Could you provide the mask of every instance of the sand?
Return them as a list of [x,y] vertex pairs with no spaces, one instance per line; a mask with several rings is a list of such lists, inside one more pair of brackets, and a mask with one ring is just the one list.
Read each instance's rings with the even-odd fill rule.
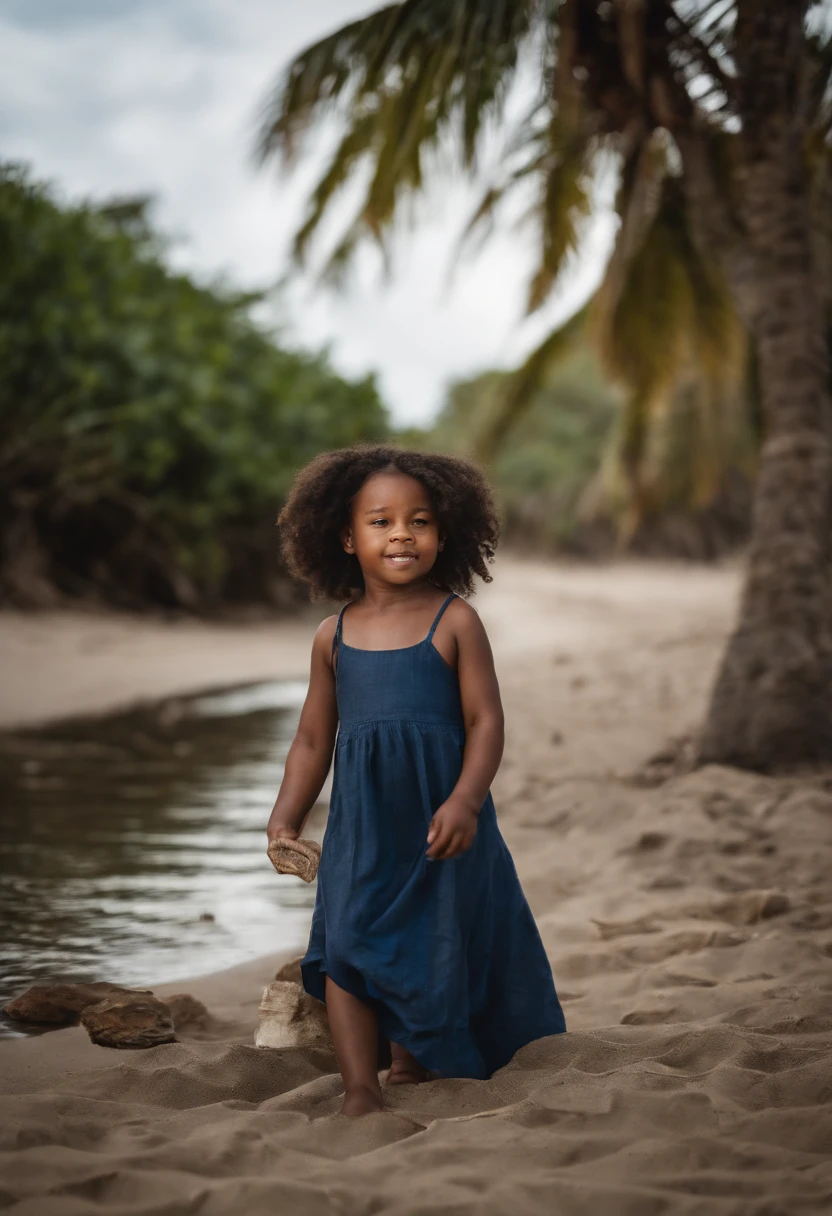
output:
[[[389,1112],[354,1121],[337,1115],[341,1083],[326,1053],[255,1049],[252,1038],[261,986],[274,975],[277,959],[266,959],[207,979],[154,988],[159,995],[185,989],[207,1003],[215,1020],[196,1036],[140,1053],[94,1047],[80,1028],[1,1044],[0,1201],[21,1216],[197,1213],[201,1216],[432,1214],[645,1216],[662,1213],[792,1216],[832,1209],[832,773],[773,779],[715,767],[690,772],[686,739],[700,721],[738,593],[738,570],[629,565],[593,570],[504,561],[479,603],[494,643],[508,717],[508,752],[494,788],[500,819],[549,951],[569,1033],[531,1044],[489,1081],[448,1080],[388,1091]],[[159,690],[171,691],[171,643],[163,627],[111,622],[106,656],[88,657],[80,625],[71,645],[61,623],[40,617],[26,626],[41,633],[30,657],[46,673],[54,635],[65,681],[79,680],[77,653],[83,653],[84,705],[150,694],[156,652]],[[226,654],[201,653],[201,627],[178,626],[181,693],[189,664],[214,685],[230,675],[239,643],[241,676],[260,647],[264,663],[282,631],[225,630]],[[0,638],[13,634],[18,622],[0,619]],[[143,655],[141,688],[133,680],[139,650]],[[53,712],[43,691],[38,712]],[[309,625],[290,627],[299,642]]]
[[244,624],[214,624],[181,619],[168,621],[90,611],[60,613],[0,612],[0,729],[25,727],[70,717],[126,709],[162,698],[272,679],[306,679],[309,671],[309,647],[315,623],[254,621]]

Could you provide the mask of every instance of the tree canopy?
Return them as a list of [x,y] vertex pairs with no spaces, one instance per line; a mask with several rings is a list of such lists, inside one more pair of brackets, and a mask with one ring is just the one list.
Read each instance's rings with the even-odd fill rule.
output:
[[[578,341],[530,394],[524,409],[501,439],[491,462],[491,472],[501,505],[506,543],[534,551],[567,553],[592,557],[613,555],[623,543],[636,553],[708,560],[735,550],[748,540],[753,472],[758,439],[751,419],[735,408],[709,420],[716,433],[702,434],[704,418],[694,391],[682,391],[659,425],[652,426],[641,463],[642,513],[638,519],[631,518],[631,485],[622,471],[632,420],[624,399],[610,387],[590,346]],[[415,445],[468,453],[472,434],[487,433],[502,409],[512,372],[490,371],[452,384],[436,422],[428,432],[414,431],[404,437]],[[715,452],[709,464],[702,459],[706,451]]]
[[[408,0],[385,6],[303,50],[281,77],[266,107],[260,135],[259,154],[294,164],[310,131],[332,118],[342,134],[309,200],[308,215],[296,235],[295,256],[307,260],[325,216],[337,210],[348,183],[362,187],[357,208],[324,255],[327,272],[340,277],[362,240],[387,247],[405,197],[423,191],[450,150],[463,172],[480,181],[480,151],[501,132],[498,168],[483,190],[466,235],[485,237],[521,204],[536,235],[537,261],[528,284],[527,311],[536,312],[551,298],[583,243],[597,200],[597,182],[612,171],[617,175],[615,244],[599,289],[579,312],[549,335],[518,372],[500,384],[501,405],[488,410],[486,422],[469,432],[469,445],[489,462],[554,365],[580,341],[591,341],[609,378],[622,389],[622,417],[613,471],[623,539],[633,535],[660,504],[650,482],[676,480],[692,512],[719,498],[736,455],[735,436],[760,403],[747,312],[728,287],[725,262],[741,260],[743,222],[737,208],[744,63],[739,38],[752,19],[732,0],[606,0]],[[813,192],[813,236],[818,263],[824,265],[829,313],[832,319],[832,39],[820,5],[806,4],[804,89],[805,155]],[[713,241],[700,182],[691,171],[691,147],[707,164],[707,180],[720,201],[721,242]],[[676,412],[689,440],[684,468],[674,469],[667,417]],[[526,113],[514,119],[508,100],[519,75],[531,97]]]
[[325,356],[284,349],[251,315],[259,296],[222,286],[203,286],[167,266],[162,242],[151,228],[148,199],[66,206],[21,166],[5,165],[0,172],[0,458],[0,593],[6,602],[47,603],[61,594],[104,597],[122,605],[150,603],[203,607],[222,601],[281,597],[273,522],[297,467],[324,448],[387,435],[387,414],[372,377],[351,381],[334,373]]

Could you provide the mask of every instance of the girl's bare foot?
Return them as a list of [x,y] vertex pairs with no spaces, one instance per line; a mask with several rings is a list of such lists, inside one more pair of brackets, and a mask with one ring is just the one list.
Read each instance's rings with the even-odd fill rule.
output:
[[386,1085],[425,1083],[431,1079],[431,1075],[411,1054],[398,1047],[393,1056],[391,1067],[386,1078]]
[[339,986],[327,975],[326,982],[326,1002],[336,1055],[345,1086],[345,1095],[340,1113],[352,1116],[358,1116],[384,1110],[384,1106],[378,1079],[378,1024],[376,1011]]
[[380,1090],[361,1085],[357,1085],[346,1090],[341,1110],[342,1115],[359,1116],[384,1110],[384,1104]]

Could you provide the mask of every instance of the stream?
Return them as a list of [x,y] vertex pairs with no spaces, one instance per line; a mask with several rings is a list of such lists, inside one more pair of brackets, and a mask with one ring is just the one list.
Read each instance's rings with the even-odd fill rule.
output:
[[[306,690],[304,683],[267,683],[212,695],[169,700],[154,707],[0,736],[0,1005],[33,983],[55,978],[146,986],[207,974],[277,950],[304,951],[316,889],[297,878],[276,874],[265,854],[265,827]],[[325,806],[315,807],[305,834],[321,839],[325,822]],[[0,1036],[20,1033],[6,1020]]]

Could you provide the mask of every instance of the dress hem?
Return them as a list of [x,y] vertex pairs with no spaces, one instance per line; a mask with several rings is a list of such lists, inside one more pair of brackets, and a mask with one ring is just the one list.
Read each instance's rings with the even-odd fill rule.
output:
[[462,1076],[472,1079],[488,1079],[492,1074],[488,1072],[483,1061],[481,1068],[474,1071],[461,1072],[447,1070],[447,1059],[441,1060],[420,1042],[418,1036],[411,1033],[384,1001],[360,989],[353,979],[353,969],[334,966],[324,958],[303,960],[300,964],[304,990],[312,996],[325,1004],[325,976],[329,976],[337,986],[374,1010],[378,1016],[380,1035],[409,1051],[420,1065],[428,1071],[445,1078]]

